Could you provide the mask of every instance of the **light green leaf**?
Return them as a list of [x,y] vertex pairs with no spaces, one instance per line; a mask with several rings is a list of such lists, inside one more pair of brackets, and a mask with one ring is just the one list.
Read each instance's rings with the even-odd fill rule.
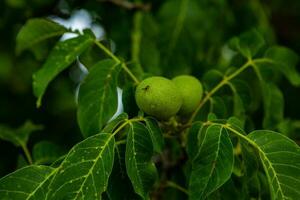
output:
[[117,80],[121,65],[110,59],[109,59],[98,62],[95,66],[93,66],[88,75],[83,81],[79,90],[78,107],[77,117],[79,125],[83,135],[87,137],[91,135],[99,133],[104,126],[111,118],[117,110],[118,101],[117,92]]
[[38,19],[32,19],[28,20],[24,26],[21,29],[17,36],[17,48],[16,46],[17,53],[19,53],[26,49],[27,49],[33,46],[50,38],[59,36],[63,34],[67,31],[67,29],[60,25],[48,19],[36,18]]
[[86,35],[81,35],[75,38],[60,42],[59,41],[51,52],[42,68],[33,75],[33,88],[34,94],[37,98],[37,104],[38,108],[41,104],[41,101],[46,89],[51,81],[61,72],[65,69],[72,63],[76,60],[77,56],[79,55],[90,46],[91,46],[94,40],[89,34],[84,34]]
[[197,155],[193,161],[192,166],[192,170],[189,184],[190,194],[190,200],[199,199],[204,199],[210,194],[216,190],[222,185],[230,178],[233,168],[233,147],[229,136],[227,130],[220,125],[210,125],[207,129],[201,145]]
[[113,134],[101,133],[90,137],[74,146],[60,166],[49,187],[48,194],[47,193],[48,199],[101,199],[101,194],[106,191],[109,177],[113,167],[114,159],[114,152],[115,142]]
[[54,143],[47,141],[42,141],[34,145],[32,152],[33,156],[34,164],[50,164],[57,160],[59,157],[63,155],[63,151],[62,148]]
[[151,160],[153,153],[153,147],[151,138],[147,128],[142,124],[138,122],[131,122],[127,135],[127,140],[125,158],[126,167],[127,173],[130,179],[136,193],[140,195],[144,199],[149,199],[149,192],[157,178],[157,172],[156,168],[154,164]]
[[300,190],[299,192],[300,184],[300,149],[298,145],[294,142],[288,138],[281,134],[271,131],[262,130],[260,131],[255,131],[251,133],[247,137],[251,140],[252,145],[258,150],[259,156],[262,163],[265,171],[267,175],[269,185],[271,193],[271,199],[276,200],[300,199]]
[[14,172],[0,179],[0,200],[38,200],[46,198],[45,191],[47,183],[56,171],[54,168],[46,166],[30,165],[32,166],[25,167]]
[[161,153],[164,147],[164,140],[162,131],[160,127],[159,126],[158,122],[152,117],[146,117],[145,120],[146,126],[148,130],[152,140],[153,146],[153,148],[154,152],[159,153]]
[[[265,52],[265,59],[261,59],[259,65],[270,65],[278,70],[285,75],[285,76],[290,82],[292,84],[295,86],[300,86],[300,73],[296,70],[296,66],[299,60],[299,56],[296,53],[289,49],[284,47],[279,46],[275,46],[270,48]],[[260,66],[263,67],[265,66]]]
[[12,143],[17,147],[26,145],[30,135],[34,132],[43,129],[43,126],[34,124],[30,121],[26,121],[21,127],[17,129],[12,129],[8,127],[1,125],[0,126],[0,139],[8,141]]

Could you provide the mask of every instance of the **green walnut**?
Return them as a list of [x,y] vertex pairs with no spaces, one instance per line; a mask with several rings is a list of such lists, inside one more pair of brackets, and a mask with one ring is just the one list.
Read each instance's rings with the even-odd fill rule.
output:
[[144,80],[137,86],[135,94],[136,103],[140,109],[149,115],[153,116],[161,120],[166,120],[175,115],[179,110],[182,104],[182,98],[177,88],[174,83],[170,80],[164,77],[154,76]]
[[183,99],[183,102],[179,112],[180,115],[187,115],[192,113],[196,108],[198,106],[203,94],[203,90],[201,82],[196,78],[192,76],[186,75],[181,75],[172,79],[172,80],[175,84]]

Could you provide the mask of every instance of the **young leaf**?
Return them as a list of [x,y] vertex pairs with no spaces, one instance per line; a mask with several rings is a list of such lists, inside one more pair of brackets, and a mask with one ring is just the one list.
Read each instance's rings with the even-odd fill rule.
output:
[[17,36],[17,48],[16,46],[17,53],[19,53],[26,49],[27,49],[33,46],[50,38],[59,36],[63,34],[67,31],[67,29],[60,25],[48,19],[36,18],[38,19],[31,19],[27,21],[27,22],[21,29]]
[[25,167],[14,172],[0,179],[0,198],[2,199],[25,200],[23,199],[30,200],[35,200],[46,199],[45,191],[46,187],[46,184],[50,179],[56,171],[54,168],[46,166],[30,165],[32,166]]
[[35,144],[32,151],[34,163],[37,164],[50,164],[57,160],[59,157],[63,155],[63,150],[57,145],[51,142],[47,141],[42,141],[36,144]]
[[225,129],[220,125],[212,125],[207,128],[204,138],[200,147],[197,155],[193,161],[192,166],[192,171],[189,184],[190,194],[190,200],[199,199],[204,199],[213,192],[226,182],[230,178],[233,168],[233,147],[229,136],[226,129]]
[[159,153],[161,153],[164,147],[164,140],[162,131],[160,127],[159,126],[158,122],[152,117],[146,117],[145,120],[146,126],[151,137],[153,145],[153,148],[154,152]]
[[78,102],[78,107],[77,116],[80,128],[84,136],[87,137],[91,135],[99,133],[105,124],[109,121],[116,111],[118,103],[117,90],[117,80],[119,72],[121,68],[120,64],[111,59],[107,59],[99,62],[94,66],[93,66],[88,75],[84,80],[80,88]]
[[151,138],[147,128],[142,124],[138,122],[131,122],[127,135],[127,140],[125,158],[126,167],[127,173],[130,179],[136,193],[140,195],[144,199],[149,199],[149,192],[157,178],[157,172],[156,168],[154,164],[151,160],[153,153],[153,147]]
[[40,125],[36,125],[31,122],[32,121],[27,121],[19,128],[15,130],[4,126],[0,126],[0,139],[2,139],[8,141],[12,143],[17,147],[26,145],[30,135],[31,134],[36,131],[38,131],[42,129],[43,127]]
[[101,199],[101,194],[106,191],[109,177],[113,167],[115,142],[113,134],[101,133],[90,137],[76,145],[70,151],[58,169],[49,186],[49,189],[47,195],[49,199]]
[[254,131],[247,136],[251,140],[254,147],[258,150],[260,159],[261,161],[268,179],[269,187],[270,185],[271,197],[273,199],[300,199],[300,194],[299,190],[300,186],[300,149],[298,145],[288,138],[279,133],[274,132],[270,131],[262,130],[260,131]]
[[70,64],[76,60],[77,56],[81,54],[85,50],[92,44],[94,40],[89,34],[85,34],[65,41],[59,41],[51,52],[48,58],[42,68],[33,75],[33,88],[34,94],[37,98],[37,106],[40,107],[42,98],[48,85],[60,72],[67,68]]

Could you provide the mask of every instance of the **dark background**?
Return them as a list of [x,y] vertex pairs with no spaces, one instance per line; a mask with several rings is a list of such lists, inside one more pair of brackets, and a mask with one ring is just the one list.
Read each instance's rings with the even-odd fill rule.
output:
[[[84,8],[91,12],[94,20],[103,25],[108,37],[116,42],[118,46],[117,51],[126,58],[130,49],[130,36],[131,18],[134,11],[114,5],[111,3],[92,0],[81,1],[77,0],[64,1],[50,0],[2,0],[0,4],[1,11],[0,16],[0,123],[15,128],[19,126],[29,119],[35,123],[44,125],[44,130],[36,133],[30,138],[29,145],[30,150],[36,142],[42,140],[51,140],[66,150],[82,139],[76,120],[76,105],[74,99],[75,84],[70,78],[70,71],[65,71],[52,83],[46,93],[44,104],[39,110],[35,106],[35,98],[32,93],[31,80],[32,74],[41,66],[44,60],[35,56],[30,52],[25,52],[20,55],[15,55],[16,36],[21,27],[28,19],[38,17],[46,17],[50,15],[56,15],[67,19],[74,10]],[[268,34],[268,39],[274,43],[286,46],[300,54],[300,1],[294,0],[271,0],[267,1],[251,0],[203,0],[203,19],[198,19],[203,22],[203,32],[206,40],[201,44],[205,50],[213,43],[223,44],[230,38],[254,27],[265,30]],[[285,114],[287,118],[300,119],[300,94],[299,90],[289,85],[286,80],[282,80],[280,85],[285,97]],[[0,177],[16,169],[18,157],[22,152],[10,143],[0,140]],[[164,1],[159,0],[143,1],[151,4],[151,13],[155,16]],[[204,50],[202,63],[205,67],[213,64],[214,56]]]

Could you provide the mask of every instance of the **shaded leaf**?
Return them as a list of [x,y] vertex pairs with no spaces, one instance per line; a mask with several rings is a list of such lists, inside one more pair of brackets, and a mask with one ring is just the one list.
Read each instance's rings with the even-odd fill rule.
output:
[[261,48],[265,45],[265,41],[261,34],[257,31],[256,30],[252,30],[242,34],[238,37],[235,37],[230,40],[229,45],[230,48],[240,53],[245,57],[247,58],[251,58],[257,54]]
[[275,67],[278,70],[285,75],[285,77],[289,80],[292,85],[296,86],[300,86],[300,75],[298,71],[296,70],[296,66],[299,60],[299,56],[296,53],[289,49],[284,47],[279,46],[275,46],[270,48],[265,52],[265,61],[264,59],[260,60],[263,61],[258,65],[271,65],[271,67]]
[[57,160],[60,156],[62,156],[64,152],[63,152],[62,148],[54,143],[47,141],[42,141],[36,144],[35,144],[32,151],[34,163],[37,164],[50,164]]
[[117,110],[118,103],[117,88],[117,79],[119,72],[121,68],[120,64],[112,60],[108,59],[99,62],[94,66],[91,69],[87,77],[84,79],[79,91],[78,106],[77,117],[79,125],[83,135],[87,137],[91,135],[99,133],[104,126],[111,118]]
[[33,132],[38,131],[43,129],[43,126],[34,124],[30,121],[26,121],[21,127],[17,129],[12,129],[8,127],[4,126],[0,126],[0,138],[4,140],[8,141],[12,143],[16,146],[24,146],[26,145],[29,138],[29,137]]
[[164,141],[163,134],[161,128],[160,128],[158,123],[155,118],[151,117],[146,117],[145,120],[146,126],[151,137],[153,145],[153,148],[154,152],[159,153],[161,153],[164,147]]

